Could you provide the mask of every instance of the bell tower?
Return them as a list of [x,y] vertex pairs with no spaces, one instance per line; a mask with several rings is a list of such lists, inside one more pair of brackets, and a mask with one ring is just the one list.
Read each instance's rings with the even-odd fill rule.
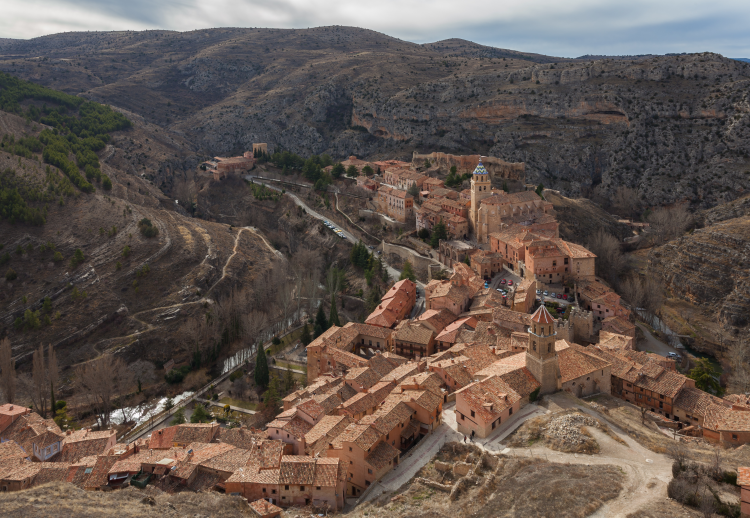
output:
[[472,175],[471,184],[471,208],[469,216],[471,228],[477,241],[481,242],[480,234],[482,234],[479,219],[479,209],[481,200],[491,195],[491,183],[488,172],[483,165],[480,155],[479,161]]
[[557,356],[555,349],[556,333],[554,325],[554,319],[543,304],[531,317],[531,325],[528,330],[529,338],[526,354],[526,367],[541,385],[540,394],[546,394],[552,393],[560,389],[561,378]]

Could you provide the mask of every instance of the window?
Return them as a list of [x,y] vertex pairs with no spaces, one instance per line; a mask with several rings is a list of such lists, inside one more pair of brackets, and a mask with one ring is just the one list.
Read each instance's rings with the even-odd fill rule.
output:
[[732,440],[738,440],[738,436],[736,434],[732,434]]
[[354,462],[350,460],[350,465],[354,464],[352,463]]
[[[512,406],[509,410],[509,415],[512,415],[513,411],[513,410]],[[498,420],[499,422],[499,419]]]
[[321,486],[316,486],[316,490],[321,490]]
[[371,482],[370,484],[370,481],[366,480],[365,482],[366,486],[370,486]]
[[368,474],[372,474],[373,473],[372,469],[368,468]]
[[285,485],[285,490],[289,490],[289,485]]
[[264,492],[266,492],[266,488],[262,488],[262,492],[266,493]]
[[349,451],[352,452],[352,447],[349,447]]
[[461,420],[465,420],[465,417],[462,413],[461,416]]
[[285,500],[286,498],[286,496],[282,496],[282,499]]
[[276,494],[276,490],[274,489],[272,489],[272,494]]
[[305,486],[300,486],[300,491],[304,491],[305,490]]
[[475,417],[475,411],[473,410],[471,410],[471,417]]

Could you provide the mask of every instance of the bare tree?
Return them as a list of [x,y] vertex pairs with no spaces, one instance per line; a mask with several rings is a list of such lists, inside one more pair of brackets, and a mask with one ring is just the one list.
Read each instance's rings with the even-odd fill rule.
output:
[[132,384],[132,374],[122,360],[111,355],[107,354],[80,366],[76,370],[76,375],[82,387],[86,392],[97,416],[101,430],[109,427],[113,401],[117,395],[127,390]]
[[12,347],[9,339],[7,338],[0,341],[0,368],[2,372],[0,374],[0,387],[7,403],[13,403],[15,399],[16,389],[16,380],[15,363],[12,356]]
[[640,200],[636,190],[625,186],[620,186],[617,190],[612,200],[612,204],[618,214],[630,217],[640,212]]
[[255,345],[262,340],[261,332],[268,326],[268,319],[266,313],[259,311],[253,311],[244,316],[243,326],[246,331],[246,337],[251,345]]
[[33,384],[31,397],[36,410],[42,417],[46,417],[49,392],[48,374],[45,366],[43,345],[41,343],[37,350],[33,352],[32,361],[32,380]]
[[653,275],[649,274],[644,278],[644,295],[643,306],[648,316],[653,317],[657,315],[664,302],[664,292],[662,284]]
[[588,247],[593,253],[597,255],[596,266],[597,274],[611,282],[614,283],[624,268],[626,263],[622,253],[620,243],[617,238],[600,229],[589,241]]
[[704,518],[711,518],[716,510],[715,498],[707,483],[706,485],[705,483],[703,492],[700,499],[699,510]]
[[[59,377],[58,362],[57,364],[56,354],[52,345],[53,344],[48,344],[48,377],[50,385],[50,388],[53,394],[57,386],[57,382]],[[54,415],[55,409],[51,407],[52,414]]]
[[733,392],[745,394],[750,390],[750,369],[748,366],[748,352],[745,346],[744,339],[740,338],[735,342],[731,342],[727,348],[726,357],[729,363],[731,370],[728,382]]
[[663,243],[681,235],[693,222],[692,214],[689,212],[687,204],[683,204],[685,203],[671,207],[664,207],[656,209],[649,215],[648,220],[657,239],[657,243]]
[[643,281],[638,276],[630,276],[622,282],[619,287],[619,291],[621,295],[631,306],[634,311],[643,307],[645,297]]

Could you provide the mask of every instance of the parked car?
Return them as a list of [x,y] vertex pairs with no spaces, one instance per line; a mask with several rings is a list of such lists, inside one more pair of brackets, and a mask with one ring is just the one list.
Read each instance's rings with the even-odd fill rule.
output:
[[673,352],[669,352],[667,355],[667,358],[676,358],[678,356],[677,353]]
[[502,293],[504,291],[499,288],[496,288],[496,292],[497,291]]
[[557,297],[558,299],[562,299],[562,294],[559,294],[558,292]]
[[512,280],[508,280],[507,284],[508,286],[512,286],[513,285],[513,281]]
[[542,293],[541,290],[536,290],[536,294],[539,295]]
[[565,300],[568,300],[568,296],[567,294],[563,294],[563,297],[561,297]]
[[506,284],[506,280],[504,279],[503,278],[500,282],[500,284],[504,285]]
[[548,291],[544,291],[543,294],[544,296],[548,296]]
[[556,294],[554,292],[550,292],[549,295],[549,297],[554,298],[556,298]]

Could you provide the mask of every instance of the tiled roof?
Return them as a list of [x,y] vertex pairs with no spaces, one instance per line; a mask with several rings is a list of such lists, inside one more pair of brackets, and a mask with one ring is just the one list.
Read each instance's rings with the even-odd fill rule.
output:
[[337,364],[346,366],[348,368],[362,367],[367,365],[367,360],[347,351],[336,349],[329,349],[328,352],[330,358],[336,361]]
[[738,471],[737,484],[739,486],[750,486],[750,467],[739,467],[737,471]]
[[674,398],[686,383],[688,378],[680,374],[665,369],[651,360],[647,364],[639,368],[633,367],[623,374],[623,378],[631,382],[639,387],[667,397]]
[[609,363],[602,359],[592,354],[588,354],[584,348],[575,344],[568,343],[564,340],[558,340],[555,344],[555,350],[557,351],[558,363],[563,383],[574,380],[587,375],[593,372],[609,367]]
[[177,425],[177,429],[173,438],[173,441],[185,444],[193,442],[210,442],[218,431],[219,427],[219,423],[187,423],[185,424]]
[[36,462],[22,462],[16,463],[12,461],[9,469],[0,475],[1,480],[9,482],[16,481],[22,481],[35,476],[40,472],[42,463]]
[[66,463],[56,462],[54,463],[48,462],[39,463],[40,468],[41,468],[35,477],[32,483],[32,487],[39,486],[48,483],[60,481],[61,482],[66,480],[71,463]]
[[97,489],[108,484],[108,474],[113,465],[119,460],[118,456],[99,455],[91,473],[84,484],[84,488],[91,489]]
[[[311,430],[312,426],[311,424],[298,417],[294,417],[294,418],[287,420],[276,419],[267,425],[268,428],[278,428],[298,439],[300,439]],[[273,438],[270,434],[269,437]]]
[[23,448],[14,441],[12,440],[0,443],[0,463],[7,462],[13,459],[24,459],[30,457],[30,453],[26,452]]
[[15,417],[29,413],[29,409],[21,405],[9,403],[0,405],[0,415],[11,417]]
[[672,404],[690,414],[701,416],[705,416],[709,406],[712,404],[723,405],[729,407],[730,404],[717,397],[707,393],[699,389],[691,387],[683,387]]
[[380,381],[380,377],[371,367],[362,367],[358,368],[354,368],[349,371],[345,377],[345,380],[355,382],[360,385],[365,389],[368,389]]
[[445,327],[436,338],[437,341],[449,343],[455,343],[459,331],[463,328],[474,329],[478,323],[475,317],[466,317],[455,321]]
[[625,335],[633,332],[635,328],[635,324],[631,323],[627,318],[620,316],[614,316],[605,318],[602,322],[603,326],[605,325],[617,333]]
[[442,402],[442,398],[429,390],[404,390],[399,394],[394,392],[388,399],[392,401],[398,399],[409,405],[413,404],[422,408],[430,413],[435,411],[439,407]]
[[492,422],[521,399],[521,396],[498,376],[491,376],[483,380],[471,384],[456,392],[457,402],[459,398],[463,400],[469,408],[475,412],[477,416],[486,423]]
[[341,461],[337,458],[331,458],[323,457],[316,459],[315,470],[314,485],[324,487],[335,487],[339,481],[339,475],[341,468]]
[[368,363],[371,369],[375,371],[381,378],[389,373],[395,369],[400,364],[394,360],[385,357],[381,354],[374,354],[376,355],[369,359]]
[[334,449],[342,449],[345,443],[353,443],[363,450],[366,451],[372,448],[380,438],[380,434],[371,425],[351,424],[332,442]]
[[334,440],[339,435],[354,421],[348,416],[325,416],[306,434],[305,439],[307,447],[315,450],[319,450],[318,445],[318,441],[327,442]]
[[296,407],[299,411],[304,413],[314,420],[317,420],[323,417],[326,413],[325,409],[315,399],[311,398],[299,404]]
[[602,348],[599,344],[590,352],[611,364],[611,375],[622,378],[632,369],[638,370],[641,366],[615,351]]
[[431,326],[433,331],[437,333],[442,332],[444,328],[456,320],[456,315],[447,309],[443,308],[439,310],[427,310],[414,321],[421,322],[426,322]]
[[315,480],[315,458],[298,455],[284,455],[281,459],[281,466],[279,476],[279,484],[291,484],[311,486]]
[[329,414],[336,408],[341,405],[344,401],[340,394],[340,390],[337,388],[331,392],[318,395],[314,395],[314,400],[324,409],[325,414]]
[[592,303],[602,304],[610,306],[615,306],[619,305],[620,300],[620,296],[614,292],[611,291],[592,299]]
[[115,430],[97,431],[93,431],[83,429],[65,435],[62,444],[62,453],[54,460],[57,462],[68,462],[73,463],[84,457],[103,454],[113,435],[116,434]]
[[550,314],[544,305],[541,305],[534,313],[531,317],[531,320],[534,322],[544,324],[551,324],[554,322],[554,318]]
[[392,330],[377,326],[354,322],[349,322],[344,327],[344,329],[354,329],[360,335],[375,337],[386,340],[390,337]]
[[408,376],[415,374],[419,371],[419,365],[415,362],[408,362],[401,365],[393,370],[388,374],[381,378],[381,381],[394,381],[395,383],[399,383]]
[[211,458],[200,463],[200,466],[213,470],[229,474],[246,465],[250,458],[258,455],[255,452],[239,448],[234,448]]
[[261,499],[253,502],[249,503],[249,505],[253,511],[261,517],[281,513],[282,509],[276,506],[265,500]]
[[529,326],[531,321],[531,315],[510,310],[503,308],[494,308],[492,312],[493,317],[493,321],[502,327],[503,323],[520,324],[525,326]]
[[408,359],[404,357],[391,352],[385,352],[381,355],[384,357],[399,364],[407,363],[409,361]]
[[173,439],[177,430],[177,426],[173,426],[152,432],[149,443],[149,448],[156,449],[167,449],[173,447]]
[[395,458],[400,454],[399,450],[386,442],[380,442],[370,454],[366,457],[365,461],[378,471],[390,465]]
[[469,371],[468,365],[469,359],[463,356],[460,356],[454,359],[441,361],[430,364],[430,370],[437,368],[441,369],[460,386],[465,386],[471,383],[473,379]]
[[444,384],[440,376],[433,372],[429,371],[406,377],[399,385],[404,389],[414,387],[423,390],[428,390],[440,396],[442,396]]
[[407,321],[403,321],[397,326],[395,334],[395,340],[405,342],[418,344],[427,346],[434,336],[433,331],[423,326]]
[[265,434],[259,432],[255,432],[243,427],[239,427],[237,428],[221,428],[220,431],[219,440],[223,443],[232,445],[238,448],[249,449],[253,448],[256,442],[265,439]]
[[361,424],[372,424],[381,434],[386,435],[397,426],[401,423],[404,423],[410,419],[414,412],[411,408],[401,401],[394,401],[390,402],[386,401],[374,414],[362,418],[359,422]]

